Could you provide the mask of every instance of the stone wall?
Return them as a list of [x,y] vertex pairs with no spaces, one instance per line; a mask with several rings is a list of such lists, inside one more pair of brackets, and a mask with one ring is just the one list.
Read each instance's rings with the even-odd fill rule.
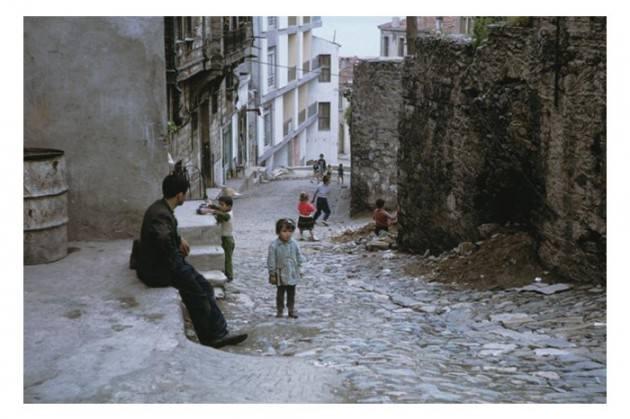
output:
[[144,210],[156,199],[161,197],[161,181],[168,171],[165,141],[167,117],[163,17],[25,17],[24,23],[24,147],[58,148],[65,151],[69,186],[69,236],[71,240],[133,237],[138,234]]
[[398,182],[397,167],[398,141],[399,133],[398,129],[399,115],[402,104],[402,59],[375,59],[373,60],[361,60],[355,65],[351,106],[352,117],[350,127],[351,151],[351,211],[355,213],[373,208],[376,199],[383,198],[386,202],[386,207],[393,208],[397,206],[397,186]]
[[417,40],[417,56],[406,59],[403,71],[404,111],[401,121],[399,162],[400,168],[399,200],[401,207],[399,242],[402,247],[414,251],[429,249],[434,253],[449,249],[461,242],[480,238],[476,227],[483,223],[515,223],[530,231],[539,243],[538,253],[543,264],[570,279],[578,281],[605,281],[606,229],[606,18],[531,18],[526,26],[496,26],[491,28],[487,41],[475,50],[467,39],[422,37]]

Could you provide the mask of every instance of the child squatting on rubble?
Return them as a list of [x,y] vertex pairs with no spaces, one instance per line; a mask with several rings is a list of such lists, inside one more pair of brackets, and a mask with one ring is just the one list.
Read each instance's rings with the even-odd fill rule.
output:
[[292,235],[296,227],[294,221],[288,218],[284,218],[277,221],[275,230],[278,237],[269,246],[267,262],[269,275],[269,282],[277,287],[276,301],[277,311],[276,317],[282,317],[284,309],[284,295],[287,294],[288,317],[295,319],[299,317],[295,309],[295,296],[296,286],[300,278],[300,269],[304,262],[304,258],[296,241],[292,239]]
[[376,199],[376,207],[373,213],[373,219],[375,222],[375,234],[379,234],[380,231],[388,231],[391,224],[395,224],[397,221],[397,210],[392,214],[388,213],[384,208],[385,203],[383,199]]

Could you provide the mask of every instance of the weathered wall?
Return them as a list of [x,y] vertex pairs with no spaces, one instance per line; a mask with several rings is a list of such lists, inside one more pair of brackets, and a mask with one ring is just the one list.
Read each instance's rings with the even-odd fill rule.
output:
[[155,199],[161,196],[161,180],[169,171],[162,137],[166,132],[166,106],[163,19],[158,17],[141,18],[109,17],[84,18],[70,17],[52,18],[26,17],[24,21],[24,143],[26,147],[49,147],[64,150],[66,154],[69,188],[69,239],[128,237],[137,235],[144,210]]
[[375,200],[382,197],[386,202],[386,207],[393,208],[397,206],[397,188],[398,180],[397,169],[398,139],[399,135],[398,126],[403,97],[402,88],[402,59],[371,59],[362,60],[355,65],[351,104],[352,112],[350,128],[351,152],[351,211],[355,213],[374,207]]
[[532,232],[539,242],[539,256],[544,264],[571,279],[581,281],[605,281],[606,213],[606,18],[533,18],[529,27],[496,27],[491,30],[487,42],[475,51],[468,41],[456,38],[420,37],[417,42],[417,55],[405,61],[403,81],[405,95],[404,114],[401,121],[399,198],[402,211],[399,241],[403,248],[418,251],[429,248],[434,252],[451,248],[461,241],[478,239],[477,225],[488,222],[519,223]]

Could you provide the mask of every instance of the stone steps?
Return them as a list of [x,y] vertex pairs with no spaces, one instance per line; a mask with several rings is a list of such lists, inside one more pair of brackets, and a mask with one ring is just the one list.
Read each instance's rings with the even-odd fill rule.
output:
[[220,270],[224,270],[224,261],[225,259],[224,252],[221,246],[214,245],[196,246],[191,245],[190,254],[186,257],[187,261],[199,272]]
[[221,229],[214,216],[208,214],[204,215],[197,214],[196,210],[203,201],[199,200],[186,201],[183,205],[176,208],[175,213],[178,223],[179,234],[191,245],[191,250],[186,259],[214,288],[216,298],[222,300],[225,296],[225,286],[227,279],[223,272],[224,266],[224,252],[221,246]]
[[218,301],[225,298],[225,285],[227,282],[227,278],[223,272],[219,270],[214,270],[212,271],[206,271],[200,272],[213,288],[214,290],[215,297]]
[[214,270],[210,271],[200,271],[199,273],[203,275],[206,280],[215,288],[220,287],[224,287],[227,282],[227,278],[224,273],[220,270]]
[[196,214],[196,210],[203,201],[187,201],[181,206],[176,208],[175,213],[178,223],[178,229],[181,236],[192,246],[221,245],[221,228],[216,221],[215,217],[209,214],[203,215]]

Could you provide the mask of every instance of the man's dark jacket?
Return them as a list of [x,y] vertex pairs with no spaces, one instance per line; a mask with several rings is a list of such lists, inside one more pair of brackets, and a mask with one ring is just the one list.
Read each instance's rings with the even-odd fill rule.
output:
[[147,285],[153,287],[172,286],[172,278],[175,271],[175,262],[181,239],[177,231],[177,221],[172,210],[164,198],[156,201],[146,210],[142,224],[140,244],[137,252],[136,265],[138,278]]

